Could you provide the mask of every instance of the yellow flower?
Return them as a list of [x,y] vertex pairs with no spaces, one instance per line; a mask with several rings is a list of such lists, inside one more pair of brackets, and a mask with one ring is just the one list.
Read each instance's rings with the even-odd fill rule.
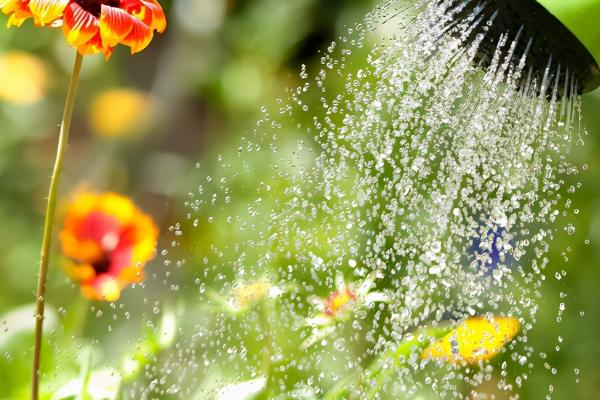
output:
[[473,364],[488,360],[499,354],[503,347],[515,337],[521,326],[516,318],[508,317],[495,317],[491,318],[475,317],[466,320],[441,339],[433,343],[425,349],[420,358],[426,360],[442,360],[456,365]]
[[19,52],[9,52],[0,56],[0,99],[13,104],[24,105],[35,103],[40,100],[45,96],[49,81],[47,69],[45,64],[41,60],[34,56]]
[[233,300],[239,308],[245,308],[263,299],[268,295],[272,285],[267,282],[261,281],[250,283],[245,285],[241,285],[233,291]]
[[90,109],[89,116],[91,126],[94,132],[103,137],[119,137],[137,133],[145,128],[149,125],[153,111],[154,102],[148,94],[135,90],[134,89],[111,89],[98,95],[93,101]]
[[239,282],[231,289],[226,298],[222,298],[219,294],[214,293],[213,298],[224,307],[223,308],[233,314],[235,314],[249,310],[261,302],[268,299],[274,299],[278,297],[283,293],[283,289],[275,285],[265,277],[248,283]]

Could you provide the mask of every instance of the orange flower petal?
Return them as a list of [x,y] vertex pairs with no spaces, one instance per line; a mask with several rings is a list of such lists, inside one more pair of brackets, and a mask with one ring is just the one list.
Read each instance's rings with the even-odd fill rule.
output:
[[83,55],[88,55],[97,54],[102,52],[102,46],[100,36],[98,31],[95,36],[81,44],[82,45],[77,46],[79,53]]
[[153,31],[145,24],[140,20],[133,18],[132,21],[132,29],[130,33],[121,41],[121,43],[130,47],[131,49],[131,55],[141,51],[147,47],[152,40],[153,36]]
[[101,51],[101,52],[106,60],[108,60],[112,55],[114,51],[114,47],[109,47],[107,48],[103,48]]
[[81,264],[77,265],[71,262],[69,262],[66,266],[67,273],[75,280],[79,281],[83,281],[93,279],[95,275],[95,272],[93,268],[90,264]]
[[92,262],[100,258],[103,252],[99,243],[89,240],[82,240],[74,235],[72,231],[68,228],[66,228],[60,233],[60,237],[62,245],[62,251],[64,255],[84,262]]
[[36,24],[42,26],[51,24],[58,19],[61,18],[70,0],[30,0],[29,7],[34,18]]
[[151,20],[146,24],[152,29],[156,29],[160,34],[166,30],[167,23],[165,15],[163,10],[159,3],[155,0],[141,0],[142,3],[149,12],[145,12],[150,16],[151,16]]
[[114,50],[114,47],[109,47],[105,48],[102,44],[101,36],[99,30],[94,37],[87,42],[78,47],[78,52],[83,55],[100,54],[101,52],[108,61]]
[[7,27],[16,26],[16,27],[20,27],[27,19],[31,17],[31,14],[27,12],[19,10],[19,11],[14,12],[10,17],[7,22]]
[[137,266],[128,267],[123,269],[119,272],[118,279],[122,282],[126,284],[142,282],[144,278],[143,268]]
[[9,18],[7,22],[7,27],[16,26],[21,26],[26,19],[33,17],[29,8],[29,0],[0,0],[0,10],[7,15],[9,15]]
[[0,0],[0,9],[1,9],[3,13],[8,14],[15,12],[16,10],[23,9],[28,9],[29,0]]
[[99,30],[98,25],[98,18],[85,10],[76,3],[70,3],[65,11],[63,19],[63,31],[69,44],[75,47],[79,47],[84,45],[92,40]]
[[106,48],[114,47],[129,35],[133,28],[135,18],[123,10],[118,8],[104,5],[102,5],[100,20],[100,33],[103,47]]

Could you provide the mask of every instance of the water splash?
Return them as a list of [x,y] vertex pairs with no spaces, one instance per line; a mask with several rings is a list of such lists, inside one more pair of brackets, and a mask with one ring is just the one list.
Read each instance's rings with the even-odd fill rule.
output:
[[[188,220],[183,229],[197,257],[184,261],[198,291],[198,306],[186,310],[174,350],[158,367],[145,371],[150,384],[131,387],[130,398],[149,398],[172,389],[181,398],[226,398],[226,393],[258,393],[261,398],[320,398],[331,394],[342,382],[354,397],[407,398],[421,393],[456,399],[483,393],[505,393],[515,399],[530,370],[540,363],[552,368],[527,339],[536,322],[549,259],[547,255],[563,209],[565,176],[579,173],[566,158],[573,144],[582,140],[578,83],[551,58],[540,77],[525,68],[532,40],[517,32],[499,36],[494,58],[482,66],[477,53],[497,15],[476,8],[459,24],[451,19],[457,10],[451,1],[408,6],[391,0],[383,4],[324,52],[319,70],[311,74],[303,67],[300,87],[291,90],[276,110],[265,110],[255,129],[244,135],[235,150],[199,166],[201,181],[186,201]],[[436,327],[475,316],[503,315],[518,318],[522,327],[519,337],[506,347],[500,363],[481,363],[466,369],[422,363],[416,347],[401,366],[387,355],[404,343],[416,343],[420,327]],[[365,55],[366,67],[355,69],[367,41],[375,34],[379,44]]]

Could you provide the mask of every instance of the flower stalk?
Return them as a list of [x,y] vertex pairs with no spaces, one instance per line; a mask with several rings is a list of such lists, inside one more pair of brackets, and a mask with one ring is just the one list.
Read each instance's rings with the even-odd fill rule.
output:
[[46,291],[46,285],[52,237],[57,201],[58,187],[62,173],[62,169],[69,136],[74,105],[83,59],[81,54],[77,53],[69,85],[60,129],[58,147],[50,183],[45,219],[40,259],[37,290],[35,320],[36,318],[32,374],[32,400],[38,400],[39,396],[40,368]]
[[[338,383],[323,396],[323,400],[337,400],[344,399],[351,395],[353,389],[356,393],[360,393],[363,398],[369,400],[379,398],[379,393],[392,376],[404,366],[408,358],[413,354],[420,354],[429,344],[445,335],[451,330],[450,326],[443,325],[441,326],[423,329],[416,332],[397,346],[382,354],[378,357],[363,371],[357,371],[344,378],[339,380]],[[367,381],[372,381],[370,385]]]

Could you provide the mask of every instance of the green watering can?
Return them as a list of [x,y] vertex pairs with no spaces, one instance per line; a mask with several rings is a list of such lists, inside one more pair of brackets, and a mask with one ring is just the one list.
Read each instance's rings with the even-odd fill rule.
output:
[[587,50],[596,62],[595,68],[596,76],[590,78],[586,86],[585,91],[590,91],[600,86],[600,0],[535,0],[539,3],[563,24],[580,42]]

